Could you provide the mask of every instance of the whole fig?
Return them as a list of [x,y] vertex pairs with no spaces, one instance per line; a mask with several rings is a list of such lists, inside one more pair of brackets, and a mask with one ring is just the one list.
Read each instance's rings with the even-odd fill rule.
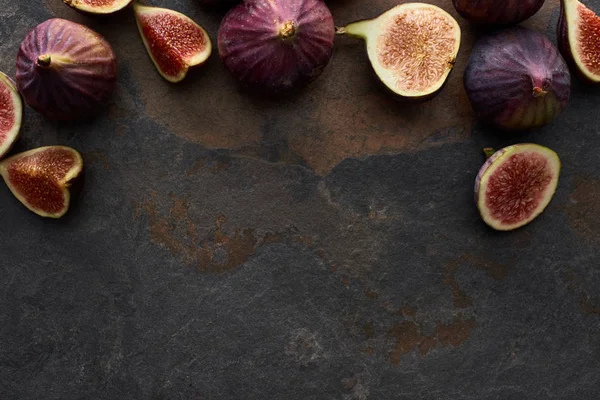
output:
[[533,16],[544,5],[544,0],[453,0],[453,4],[458,13],[470,22],[483,25],[510,25],[517,24]]
[[115,90],[117,75],[116,57],[111,46],[101,35],[87,27],[64,19],[52,18],[40,24],[30,31],[20,45],[16,66],[16,84],[26,103],[46,117],[55,120],[71,120],[88,118],[96,115]]

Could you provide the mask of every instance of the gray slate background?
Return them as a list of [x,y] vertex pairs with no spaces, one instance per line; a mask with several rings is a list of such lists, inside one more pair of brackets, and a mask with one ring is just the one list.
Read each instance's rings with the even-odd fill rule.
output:
[[[573,80],[573,98],[567,110],[551,125],[532,133],[509,135],[493,132],[474,121],[461,84],[464,66],[475,35],[457,15],[464,30],[463,46],[454,73],[444,91],[430,102],[407,108],[383,93],[370,71],[362,43],[348,38],[336,38],[335,54],[324,75],[307,90],[292,99],[270,102],[239,93],[214,53],[208,65],[174,86],[158,76],[142,45],[130,10],[106,19],[93,19],[77,14],[57,0],[0,1],[0,69],[12,75],[19,41],[37,24],[54,15],[87,24],[105,35],[119,55],[119,89],[107,113],[89,124],[52,124],[27,108],[22,137],[15,151],[51,144],[67,144],[81,151],[86,161],[85,189],[62,221],[43,220],[25,209],[4,186],[0,187],[0,273],[0,399],[600,399],[600,232],[599,91]],[[483,161],[481,148],[528,141],[555,148],[564,164],[557,195],[545,213],[531,225],[509,234],[494,233],[481,222],[472,201],[473,180]],[[396,3],[390,0],[329,2],[337,24],[378,15]],[[194,0],[156,0],[152,4],[182,11],[206,27],[214,41],[222,13],[204,10]],[[554,37],[559,1],[551,0],[526,25]],[[433,1],[455,15],[450,0]],[[592,8],[600,11],[600,0],[587,1]]]

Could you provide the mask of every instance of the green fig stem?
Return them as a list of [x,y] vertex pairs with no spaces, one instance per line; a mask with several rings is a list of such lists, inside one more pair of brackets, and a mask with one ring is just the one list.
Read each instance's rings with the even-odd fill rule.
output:
[[488,159],[496,152],[493,148],[487,147],[488,148],[484,148],[483,151],[486,158],[487,159]]
[[292,20],[288,20],[281,25],[279,32],[279,36],[284,40],[289,40],[294,38],[296,34],[296,27],[293,21]]
[[545,96],[548,92],[539,87],[534,87],[533,92],[533,97],[538,98],[536,97],[541,97]]
[[335,34],[338,35],[342,35],[346,34],[346,28],[344,27],[340,27],[336,26],[335,29]]
[[41,67],[49,67],[51,63],[51,56],[48,54],[42,54],[44,55],[40,55],[37,60],[37,65]]

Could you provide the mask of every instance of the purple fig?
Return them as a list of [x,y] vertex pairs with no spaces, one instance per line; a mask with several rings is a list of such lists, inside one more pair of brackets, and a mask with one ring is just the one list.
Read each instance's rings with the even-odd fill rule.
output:
[[224,18],[218,31],[218,47],[220,58],[241,86],[269,94],[285,93],[308,84],[321,75],[332,55],[335,29],[331,12],[322,0],[248,0],[229,11]]
[[566,106],[570,96],[571,79],[566,63],[554,45],[543,34],[521,27],[512,27],[497,32],[481,39],[475,44],[464,74],[464,83],[467,94],[476,116],[480,119],[499,128],[507,130],[519,130],[542,126],[553,120]]
[[461,44],[461,30],[456,20],[444,10],[434,5],[421,3],[407,3],[393,7],[374,19],[358,21],[337,29],[337,34],[344,34],[365,40],[367,53],[372,67],[383,84],[395,94],[406,99],[428,99],[438,93],[443,86],[453,68]]
[[15,142],[19,135],[21,126],[23,109],[22,100],[14,83],[8,76],[0,71],[0,158],[7,153]]
[[475,184],[475,200],[481,216],[485,223],[494,229],[504,231],[514,230],[529,223],[542,213],[551,201],[557,188],[561,167],[560,159],[555,152],[546,147],[535,144],[518,144],[501,149],[494,153],[481,168],[477,176]]
[[16,84],[26,103],[49,119],[62,120],[71,120],[88,118],[97,115],[114,91],[116,86],[117,72],[116,58],[111,46],[100,34],[82,25],[62,19],[55,18],[46,21],[37,26],[25,37],[18,52],[16,68]]
[[475,24],[486,25],[513,25],[524,21],[537,13],[544,3],[544,0],[506,0],[502,1],[496,0],[453,0],[454,7],[460,15],[469,21]]
[[591,83],[600,83],[600,17],[595,13],[580,2],[576,0],[561,0],[561,13],[558,25],[558,43],[560,51],[570,66],[576,71],[578,76]]
[[85,14],[111,14],[123,9],[133,2],[133,0],[63,0],[64,3],[72,8]]

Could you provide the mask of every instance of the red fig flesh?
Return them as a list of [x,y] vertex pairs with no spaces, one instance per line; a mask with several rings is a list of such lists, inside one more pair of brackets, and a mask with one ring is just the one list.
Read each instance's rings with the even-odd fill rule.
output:
[[21,44],[17,58],[16,73],[16,84],[25,101],[33,108],[49,119],[64,120],[84,119],[97,115],[116,89],[117,67],[115,55],[111,46],[100,34],[82,25],[62,19],[55,18],[45,21],[29,32]]
[[0,71],[0,158],[8,152],[18,137],[20,132],[22,117],[22,101],[15,85],[9,77]]
[[136,3],[134,9],[137,24],[144,44],[158,72],[168,81],[175,83],[183,80],[186,76],[189,68],[199,66],[205,63],[212,53],[212,45],[209,35],[203,28],[188,17],[178,12],[162,8],[143,6]]
[[121,10],[131,4],[133,0],[63,0],[64,3],[73,8],[84,13],[91,14],[110,14]]
[[465,89],[477,117],[484,121],[504,130],[517,130],[538,127],[546,124],[553,120],[566,106],[570,97],[570,89],[571,81],[568,67],[559,52],[545,35],[522,27],[511,27],[487,36],[479,40],[474,47],[464,74]]
[[227,68],[242,87],[269,94],[287,93],[296,88],[304,87],[320,76],[330,59],[332,54],[335,29],[332,16],[328,8],[322,0],[249,0],[230,10],[224,18],[219,29],[218,38],[218,48],[221,59]]
[[576,0],[561,0],[561,15],[559,19],[558,30],[558,42],[560,51],[568,62],[578,73],[582,78],[589,82],[596,83],[600,82],[600,17],[580,2]]
[[482,25],[510,25],[517,24],[524,21],[537,13],[544,3],[545,0],[506,0],[502,1],[496,0],[453,0],[453,4],[458,13],[470,22]]
[[532,144],[519,144],[504,148],[494,153],[481,168],[476,179],[475,188],[475,199],[481,216],[486,224],[495,229],[505,231],[517,229],[531,222],[544,211],[554,196],[560,175],[561,165],[558,155],[553,151],[543,146]]
[[12,156],[0,162],[0,173],[11,191],[17,199],[33,212],[43,217],[60,218],[67,212],[70,202],[70,195],[69,188],[71,181],[79,176],[83,167],[83,160],[80,154],[72,148],[61,146],[50,146],[32,150]]

